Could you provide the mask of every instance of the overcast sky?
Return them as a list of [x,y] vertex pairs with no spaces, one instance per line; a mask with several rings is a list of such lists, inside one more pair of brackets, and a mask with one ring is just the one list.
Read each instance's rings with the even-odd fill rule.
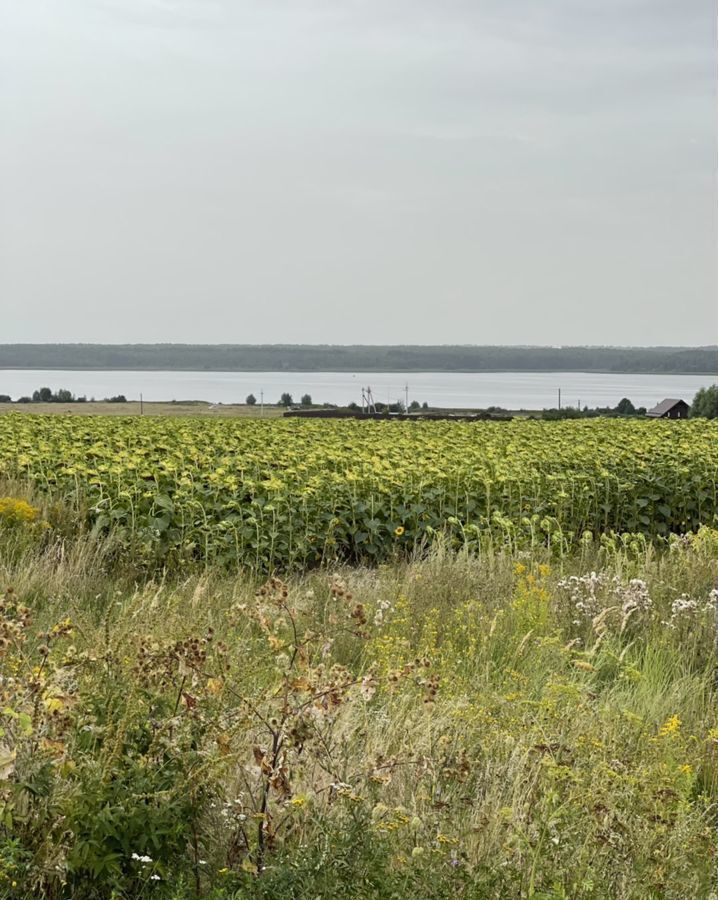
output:
[[718,342],[716,71],[715,8],[709,0],[0,0],[0,341],[629,344],[705,344]]

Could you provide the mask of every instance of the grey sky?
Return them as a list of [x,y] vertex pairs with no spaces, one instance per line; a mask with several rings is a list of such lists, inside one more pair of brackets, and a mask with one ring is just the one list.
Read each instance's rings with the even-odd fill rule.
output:
[[97,341],[459,343],[715,343],[718,339],[715,9],[708,0],[0,0],[0,341]]

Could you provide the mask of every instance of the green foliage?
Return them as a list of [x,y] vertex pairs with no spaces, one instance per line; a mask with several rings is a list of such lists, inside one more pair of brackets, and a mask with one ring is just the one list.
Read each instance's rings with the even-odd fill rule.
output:
[[[709,896],[715,877],[718,770],[717,657],[718,597],[715,576],[718,542],[716,511],[717,432],[710,422],[449,423],[257,422],[0,416],[0,471],[36,485],[4,484],[0,508],[0,581],[8,587],[0,601],[0,896],[13,900],[118,897],[312,899],[339,896],[355,898],[645,900]],[[325,563],[321,570],[258,584],[251,572],[227,576],[227,562],[249,570]],[[165,567],[159,580],[124,571],[129,550]],[[329,568],[336,558],[387,563],[370,568]],[[92,536],[71,531],[86,508]],[[406,553],[424,539],[433,545],[408,563]]]
[[249,406],[255,406],[257,402],[257,400],[254,394],[250,393],[246,398],[245,403]]
[[308,394],[304,394],[301,398],[301,406],[308,407],[312,405],[312,397]]
[[18,586],[0,601],[0,667],[13,675],[0,684],[0,895],[14,900],[117,897],[311,899],[321,897],[503,900],[525,896],[596,900],[703,897],[710,893],[718,841],[711,819],[718,799],[718,722],[715,679],[718,602],[714,579],[718,532],[705,528],[695,535],[672,539],[666,552],[586,543],[554,569],[545,551],[469,556],[438,547],[421,562],[255,583],[213,571],[199,577],[131,584],[110,580],[92,556],[73,563],[70,548],[29,551],[1,575]]
[[699,420],[680,422],[621,419],[547,423],[523,420],[501,423],[313,421],[292,419],[234,421],[157,418],[7,416],[0,416],[0,475],[31,480],[40,494],[71,500],[97,534],[111,533],[140,567],[180,568],[212,564],[266,571],[314,566],[331,561],[381,562],[429,545],[440,535],[456,548],[551,546],[556,554],[580,545],[583,535],[635,533],[662,539],[715,522],[718,515],[718,423]]
[[[32,402],[59,403],[66,403],[83,402],[87,401],[85,397],[76,398],[71,391],[61,388],[54,393],[49,387],[44,387],[34,391],[31,400]],[[30,398],[24,397],[17,402],[30,402]]]
[[696,394],[691,407],[691,417],[698,418],[714,419],[718,418],[718,384],[705,388],[701,388]]
[[286,392],[282,394],[278,403],[279,406],[290,407],[293,403],[292,395]]
[[70,643],[76,630],[68,617],[34,636],[30,612],[9,589],[0,605],[0,628],[5,636],[0,655],[4,668],[17,674],[3,689],[0,737],[0,846],[26,864],[15,863],[17,883],[35,884],[39,896],[55,896],[62,884],[62,895],[77,898],[104,896],[112,889],[136,897],[150,880],[176,877],[191,865],[186,857],[187,844],[194,838],[212,780],[210,772],[196,785],[191,777],[203,764],[196,746],[207,726],[193,715],[175,659],[195,658],[179,650],[165,660],[167,681],[152,692],[147,675],[146,655],[138,657],[136,678],[128,677],[126,662],[115,657],[108,648],[97,653]]
[[13,527],[26,526],[38,524],[39,510],[23,499],[11,497],[0,497],[0,527]]
[[643,417],[646,413],[646,407],[636,408],[628,398],[623,398],[615,408],[607,407],[600,407],[590,408],[586,405],[582,408],[567,406],[560,408],[544,409],[541,416],[544,420],[555,421],[569,419],[573,420],[599,418],[613,418],[621,416],[628,416]]
[[622,415],[626,415],[635,414],[636,410],[635,406],[630,399],[623,397],[619,402],[616,407],[616,412]]
[[3,344],[0,348],[0,366],[7,368],[63,369],[80,368],[103,370],[258,371],[381,372],[411,371],[420,372],[493,372],[520,371],[571,372],[716,373],[716,348],[545,347],[360,345],[251,345],[135,344],[131,345]]

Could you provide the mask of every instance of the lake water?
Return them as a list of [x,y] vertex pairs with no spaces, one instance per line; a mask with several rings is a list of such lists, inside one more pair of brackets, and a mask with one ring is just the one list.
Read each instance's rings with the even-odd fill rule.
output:
[[629,375],[582,373],[426,373],[224,372],[45,370],[0,370],[0,394],[8,394],[16,399],[45,385],[53,389],[65,388],[76,394],[98,399],[123,393],[129,400],[138,400],[141,393],[147,401],[202,400],[218,403],[241,403],[252,392],[259,402],[261,391],[267,404],[276,403],[283,392],[289,392],[297,403],[303,394],[309,393],[315,403],[347,404],[352,401],[361,403],[361,386],[371,386],[375,401],[392,402],[404,398],[407,383],[409,399],[437,407],[480,408],[495,406],[511,409],[539,409],[556,406],[559,388],[562,393],[562,405],[615,406],[622,397],[629,397],[636,406],[650,407],[667,397],[691,400],[699,388],[715,382],[716,377],[685,375]]

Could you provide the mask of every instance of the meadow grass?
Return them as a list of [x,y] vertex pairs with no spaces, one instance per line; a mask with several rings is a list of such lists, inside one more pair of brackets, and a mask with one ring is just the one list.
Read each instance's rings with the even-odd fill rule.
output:
[[370,569],[338,569],[264,580],[213,569],[181,578],[143,575],[109,543],[72,531],[73,511],[45,505],[16,484],[11,493],[38,511],[31,517],[6,513],[0,529],[0,729],[0,896],[11,898],[374,898],[709,898],[715,890],[718,735],[715,676],[718,605],[718,533],[707,529],[672,542],[661,554],[644,543],[613,548],[590,545],[558,562],[536,552],[455,553],[437,543],[427,555]]
[[16,412],[38,415],[122,416],[156,416],[224,418],[246,417],[253,418],[277,418],[284,414],[285,408],[268,403],[262,407],[258,404],[251,406],[237,403],[218,404],[202,401],[146,401],[142,403],[131,400],[126,402],[90,401],[79,403],[42,402],[14,403],[7,408],[7,412]]

